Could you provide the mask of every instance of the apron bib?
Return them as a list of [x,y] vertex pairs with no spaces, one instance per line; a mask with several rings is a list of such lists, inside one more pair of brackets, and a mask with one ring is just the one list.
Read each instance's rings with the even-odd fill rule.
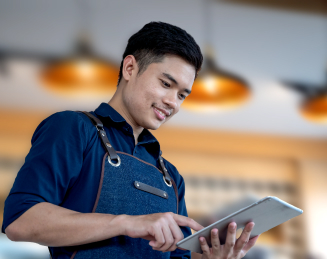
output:
[[[169,212],[178,213],[178,200],[177,187],[173,180],[169,175],[163,163],[163,160],[160,154],[159,161],[163,171],[160,171],[157,167],[129,154],[114,150],[110,144],[100,120],[91,114],[84,112],[91,120],[98,130],[103,145],[107,152],[103,157],[102,170],[97,197],[93,208],[93,212],[117,215],[123,214],[132,215],[144,215],[148,214]],[[71,259],[89,259],[120,258],[124,259],[133,258],[148,258],[159,259],[170,258],[170,252],[165,253],[153,250],[149,243],[150,241],[139,238],[131,238],[127,236],[117,236],[110,239],[81,246],[71,257]]]

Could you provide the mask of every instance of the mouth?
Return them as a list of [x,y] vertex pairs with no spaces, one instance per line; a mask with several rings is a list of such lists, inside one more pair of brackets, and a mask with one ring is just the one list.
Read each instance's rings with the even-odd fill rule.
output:
[[156,107],[153,106],[154,110],[155,113],[157,118],[162,121],[166,119],[166,117],[170,116],[171,114],[171,112],[164,109],[160,109]]

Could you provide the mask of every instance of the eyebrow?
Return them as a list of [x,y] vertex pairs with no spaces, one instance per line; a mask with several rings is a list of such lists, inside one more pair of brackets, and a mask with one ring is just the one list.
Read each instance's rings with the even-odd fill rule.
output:
[[[163,77],[164,76],[173,82],[177,85],[178,85],[178,83],[171,75],[166,73],[162,73]],[[192,92],[190,90],[185,88],[186,89],[182,89],[187,93],[189,94]]]
[[171,75],[166,73],[162,73],[163,75],[164,76],[173,82],[177,85],[178,85],[178,83]]

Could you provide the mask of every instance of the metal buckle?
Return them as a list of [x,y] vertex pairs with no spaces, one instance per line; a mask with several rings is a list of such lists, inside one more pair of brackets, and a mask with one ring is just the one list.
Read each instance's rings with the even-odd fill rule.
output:
[[112,166],[116,167],[120,166],[121,162],[120,158],[117,154],[117,158],[118,162],[117,163],[113,163],[112,160],[111,161],[109,154],[108,157],[108,161]]
[[167,182],[164,175],[163,174],[163,179],[167,186],[170,187],[172,186],[172,181],[170,181],[170,183]]
[[94,126],[96,127],[97,131],[104,130],[103,127],[99,127],[98,125]]

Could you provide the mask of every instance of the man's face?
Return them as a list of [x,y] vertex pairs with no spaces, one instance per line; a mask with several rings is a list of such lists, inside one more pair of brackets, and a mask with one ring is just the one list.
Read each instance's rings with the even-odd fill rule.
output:
[[182,59],[176,56],[166,56],[161,63],[151,63],[141,75],[137,75],[138,68],[133,72],[129,81],[123,90],[123,103],[126,108],[131,121],[135,126],[153,130],[158,128],[179,111],[180,106],[185,98],[189,95],[194,81],[195,73],[194,67]]

